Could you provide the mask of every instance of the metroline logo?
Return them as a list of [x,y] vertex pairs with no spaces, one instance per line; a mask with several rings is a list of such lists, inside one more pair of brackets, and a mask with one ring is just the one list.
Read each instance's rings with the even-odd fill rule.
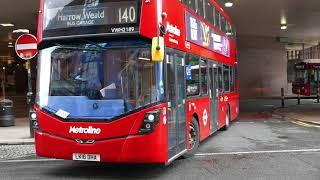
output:
[[99,128],[94,128],[91,126],[90,126],[87,128],[79,127],[71,126],[69,130],[69,133],[78,134],[97,134],[97,135],[101,133],[101,129]]

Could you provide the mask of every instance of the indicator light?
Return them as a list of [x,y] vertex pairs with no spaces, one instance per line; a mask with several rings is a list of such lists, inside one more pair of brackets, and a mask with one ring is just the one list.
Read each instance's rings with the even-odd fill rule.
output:
[[139,134],[149,134],[153,132],[159,122],[160,118],[160,110],[155,110],[153,111],[147,112],[145,115],[140,128],[139,130]]

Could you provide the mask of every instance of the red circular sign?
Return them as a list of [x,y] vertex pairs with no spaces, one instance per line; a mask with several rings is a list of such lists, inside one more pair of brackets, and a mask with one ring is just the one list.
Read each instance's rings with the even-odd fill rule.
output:
[[15,48],[17,54],[21,59],[25,60],[29,60],[33,58],[37,55],[38,52],[37,47],[37,39],[34,35],[30,34],[23,34],[25,35],[21,35],[16,41]]

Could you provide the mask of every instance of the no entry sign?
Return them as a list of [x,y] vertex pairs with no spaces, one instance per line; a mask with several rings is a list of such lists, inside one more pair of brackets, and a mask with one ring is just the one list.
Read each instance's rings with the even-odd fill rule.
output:
[[15,48],[17,54],[21,59],[25,60],[29,60],[33,58],[37,55],[38,52],[37,47],[37,39],[34,35],[28,34],[23,34],[25,35],[21,35],[16,41]]

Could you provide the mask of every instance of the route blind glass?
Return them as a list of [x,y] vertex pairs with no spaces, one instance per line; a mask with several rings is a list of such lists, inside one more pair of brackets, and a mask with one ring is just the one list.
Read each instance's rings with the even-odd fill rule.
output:
[[136,0],[109,1],[105,0],[45,0],[44,8],[43,33],[43,37],[46,38],[62,36],[87,35],[103,34],[108,33],[127,33],[138,32],[139,28],[139,18],[138,1]]

